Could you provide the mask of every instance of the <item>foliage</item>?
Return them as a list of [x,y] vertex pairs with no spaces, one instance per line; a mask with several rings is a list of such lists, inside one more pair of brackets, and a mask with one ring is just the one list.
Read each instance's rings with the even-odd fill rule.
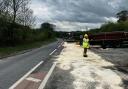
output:
[[30,28],[34,25],[35,17],[33,15],[33,11],[29,8],[30,0],[0,0],[0,46],[16,46],[22,44],[31,43],[39,41],[43,41],[54,37],[54,31],[53,33],[54,27],[55,26],[49,23],[43,23],[39,29],[34,29]]
[[25,26],[15,23],[6,23],[6,25],[2,23],[0,25],[1,25],[0,30],[0,39],[1,43],[0,41],[0,46],[13,46],[26,43],[31,43],[37,41],[42,41],[52,38],[54,38],[55,34],[54,36],[54,32],[53,30],[55,29],[51,28],[50,30],[46,28],[35,29],[31,29],[29,26]]
[[96,34],[102,32],[107,32],[120,31],[127,31],[128,33],[128,21],[124,21],[126,22],[115,23],[109,22],[105,24],[104,24],[98,29],[92,29],[89,31],[87,32],[91,34]]
[[128,21],[128,11],[126,10],[124,10],[116,14],[119,19],[118,22],[121,22]]
[[27,43],[23,44],[17,45],[13,47],[0,47],[0,57],[5,57],[9,55],[14,54],[21,51],[25,50],[34,49],[32,48],[42,47],[40,46],[45,45],[52,42],[56,40],[57,39],[50,39],[46,41],[37,41],[33,43],[29,43],[25,44]]
[[104,24],[99,28],[93,29],[88,30],[90,31],[86,31],[90,34],[96,34],[102,32],[107,32],[120,31],[128,31],[128,11],[126,10],[122,10],[124,11],[120,11],[120,12],[116,14],[119,19],[118,20],[116,23],[110,22]]
[[44,33],[44,34],[48,34],[44,36],[47,38],[51,38],[55,36],[54,30],[55,26],[56,25],[51,24],[46,22],[46,23],[41,24],[41,26],[40,31]]

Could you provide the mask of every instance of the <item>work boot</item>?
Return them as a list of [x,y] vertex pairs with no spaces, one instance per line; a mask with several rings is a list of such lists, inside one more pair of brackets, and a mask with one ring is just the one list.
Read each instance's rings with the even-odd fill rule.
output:
[[87,54],[84,54],[83,57],[88,57]]

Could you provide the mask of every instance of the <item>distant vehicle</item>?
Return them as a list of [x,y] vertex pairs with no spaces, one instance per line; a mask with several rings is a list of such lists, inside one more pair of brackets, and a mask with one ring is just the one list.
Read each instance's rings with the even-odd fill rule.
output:
[[74,34],[69,32],[68,34],[67,32],[67,37],[64,39],[68,42],[75,42],[74,35]]
[[105,33],[101,33],[93,35],[94,34],[90,35],[89,34],[90,44],[95,45],[101,45],[102,48],[111,47],[120,47],[125,44],[128,44],[128,32],[103,32]]
[[75,39],[72,37],[68,38],[65,40],[68,42],[75,42]]

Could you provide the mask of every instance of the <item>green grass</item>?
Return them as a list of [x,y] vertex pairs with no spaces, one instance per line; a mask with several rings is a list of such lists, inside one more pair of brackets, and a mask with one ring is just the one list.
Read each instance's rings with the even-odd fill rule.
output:
[[0,57],[5,57],[9,55],[14,54],[18,52],[30,49],[37,48],[50,43],[56,41],[56,39],[51,39],[47,41],[45,41],[35,42],[27,44],[18,45],[14,47],[0,47]]

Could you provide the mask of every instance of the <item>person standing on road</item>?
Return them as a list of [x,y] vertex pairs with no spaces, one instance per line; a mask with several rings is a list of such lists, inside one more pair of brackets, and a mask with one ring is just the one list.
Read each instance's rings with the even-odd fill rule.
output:
[[87,34],[85,34],[83,40],[83,45],[84,51],[83,56],[86,57],[87,57],[87,50],[89,47],[89,39]]

